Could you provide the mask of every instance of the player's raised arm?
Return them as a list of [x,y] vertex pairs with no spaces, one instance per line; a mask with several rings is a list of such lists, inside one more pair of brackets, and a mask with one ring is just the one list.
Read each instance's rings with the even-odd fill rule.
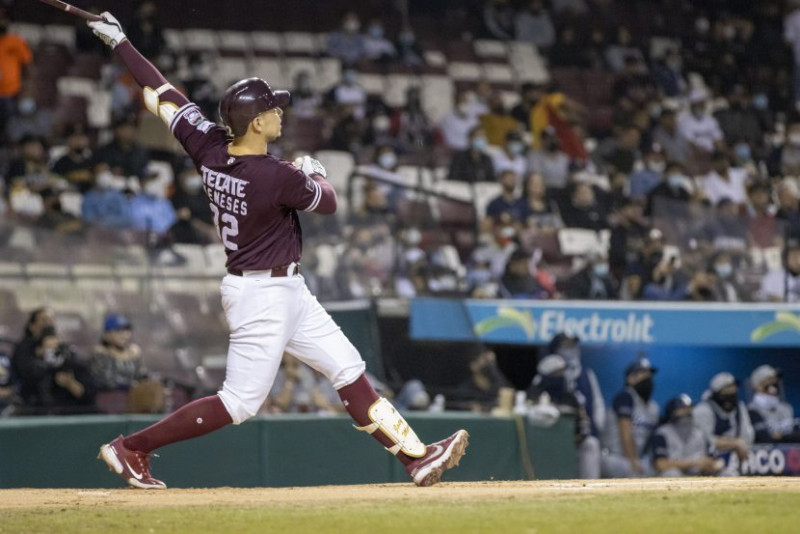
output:
[[141,55],[126,37],[119,22],[109,12],[103,12],[103,21],[88,22],[89,26],[98,37],[114,50],[132,74],[137,83],[143,88],[145,105],[149,111],[161,118],[168,126],[179,109],[190,102],[185,96],[173,87],[153,64]]

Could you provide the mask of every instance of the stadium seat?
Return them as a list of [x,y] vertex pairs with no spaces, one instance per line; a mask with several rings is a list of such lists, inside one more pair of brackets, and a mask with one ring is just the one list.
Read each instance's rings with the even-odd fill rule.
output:
[[447,76],[433,75],[426,75],[422,77],[422,92],[421,97],[423,108],[433,122],[438,122],[445,115],[451,112],[453,108],[453,83]]
[[782,258],[782,252],[781,247],[769,247],[763,249],[764,264],[768,272],[769,271],[776,271],[781,269],[783,265]]
[[75,26],[59,25],[47,25],[42,35],[42,41],[49,43],[58,44],[65,46],[71,51],[75,48]]
[[179,29],[165,29],[163,33],[168,47],[171,51],[177,53],[182,53],[185,48],[185,43],[184,38],[183,31]]
[[253,76],[260,77],[267,81],[273,87],[291,87],[292,80],[286,76],[282,61],[272,58],[256,58],[253,62]]
[[99,55],[90,53],[76,53],[73,57],[73,63],[69,71],[69,75],[74,77],[87,78],[93,80],[100,80],[102,68],[107,63],[107,59]]
[[65,213],[68,213],[80,218],[82,214],[81,210],[83,197],[81,193],[72,191],[66,191],[59,194],[59,199],[62,209]]
[[432,189],[434,186],[433,172],[429,169],[421,166],[406,165],[402,165],[398,167],[397,171],[402,181],[402,183],[408,187],[415,188],[421,187],[427,189]]
[[386,89],[385,79],[384,76],[377,74],[360,73],[357,79],[358,83],[362,86],[367,93],[373,95],[383,95]]
[[320,58],[317,62],[316,78],[317,82],[317,86],[320,91],[326,91],[338,83],[341,79],[341,62],[335,58]]
[[280,34],[278,33],[262,31],[257,31],[250,34],[254,54],[258,56],[277,56],[283,53],[283,40]]
[[406,103],[406,93],[409,87],[421,85],[418,77],[402,74],[389,74],[386,79],[386,91],[384,95],[384,100],[389,106],[396,107],[403,107]]
[[514,81],[514,74],[511,68],[506,64],[493,63],[483,64],[485,79],[494,84],[500,84],[511,85]]
[[284,49],[287,55],[312,56],[316,55],[319,51],[319,42],[317,38],[314,34],[305,32],[287,32],[283,34],[284,45]]
[[477,63],[453,61],[451,61],[448,66],[448,73],[449,77],[456,81],[479,82],[484,76],[483,70],[481,65]]
[[346,194],[348,181],[355,167],[355,163],[352,154],[343,151],[324,150],[316,152],[315,156],[323,165],[326,169],[328,176],[328,180],[334,187],[340,197]]
[[215,243],[205,246],[205,252],[207,260],[207,269],[206,274],[210,276],[223,276],[226,272],[225,264],[226,266],[227,257],[224,246],[220,243]]
[[188,29],[183,32],[186,52],[210,53],[216,55],[219,48],[219,44],[216,31],[208,29]]
[[471,184],[466,182],[451,180],[445,180],[436,183],[433,188],[439,193],[448,197],[466,202],[473,202],[474,192]]
[[222,92],[235,82],[248,77],[250,73],[249,63],[242,57],[221,57],[215,61],[215,75],[210,77],[217,89]]
[[447,59],[446,55],[442,52],[438,50],[426,50],[424,53],[424,57],[427,64],[433,67],[445,68],[447,64]]
[[506,61],[508,57],[508,50],[504,42],[495,40],[479,39],[474,42],[474,50],[476,55],[484,61],[491,60],[497,60]]
[[33,24],[14,22],[11,26],[10,31],[22,37],[27,43],[31,49],[35,49],[42,40],[46,29],[45,27],[37,24]]
[[605,254],[608,249],[608,241],[610,238],[608,231],[598,233],[592,230],[577,228],[565,228],[558,231],[558,236],[559,244],[562,255],[569,256],[580,256],[593,253]]
[[217,39],[219,43],[219,51],[222,56],[236,56],[234,57],[246,56],[252,48],[252,44],[250,39],[250,35],[246,32],[225,30],[226,31],[219,31],[217,35]]
[[174,244],[172,247],[175,252],[186,260],[184,271],[191,276],[201,276],[206,274],[208,270],[208,260],[203,246],[190,244]]
[[317,71],[318,69],[316,61],[310,58],[300,57],[295,57],[293,58],[287,58],[284,63],[286,78],[291,84],[289,87],[294,87],[294,81],[298,73],[305,71],[310,75],[313,84],[317,82],[318,75]]

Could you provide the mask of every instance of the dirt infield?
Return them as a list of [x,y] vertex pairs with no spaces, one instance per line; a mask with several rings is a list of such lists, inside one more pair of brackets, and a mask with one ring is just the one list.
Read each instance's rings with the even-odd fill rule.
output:
[[260,506],[283,507],[328,506],[356,502],[366,503],[372,501],[418,503],[527,499],[541,500],[569,496],[595,496],[626,492],[641,492],[664,491],[673,492],[772,491],[800,492],[800,478],[743,477],[735,478],[609,480],[586,481],[582,480],[558,481],[453,483],[445,483],[429,488],[417,488],[409,484],[392,484],[279,488],[244,488],[172,489],[165,491],[147,491],[130,489],[34,489],[0,490],[0,510],[43,508],[123,508],[180,506]]

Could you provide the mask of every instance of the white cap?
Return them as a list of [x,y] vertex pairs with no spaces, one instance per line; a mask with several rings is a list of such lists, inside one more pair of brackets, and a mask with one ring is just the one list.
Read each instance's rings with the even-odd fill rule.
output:
[[688,98],[690,103],[697,103],[705,101],[708,99],[708,95],[705,89],[700,88],[696,88],[691,90]]
[[772,378],[776,378],[778,374],[776,369],[769,365],[765,364],[758,367],[751,373],[750,378],[750,382],[753,387],[757,387],[766,380]]
[[713,377],[710,382],[709,386],[711,391],[715,393],[718,392],[728,386],[736,383],[735,379],[731,373],[727,372],[720,372]]
[[538,364],[537,368],[537,372],[541,375],[547,376],[566,369],[566,363],[563,357],[557,354],[551,354],[542,359]]

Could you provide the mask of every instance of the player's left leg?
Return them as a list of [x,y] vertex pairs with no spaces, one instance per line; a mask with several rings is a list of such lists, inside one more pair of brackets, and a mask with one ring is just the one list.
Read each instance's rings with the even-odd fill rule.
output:
[[407,471],[417,485],[428,486],[437,483],[444,471],[458,464],[468,444],[468,433],[462,429],[445,439],[427,446],[422,443],[408,423],[386,398],[378,396],[364,374],[365,364],[357,350],[342,332],[340,328],[306,288],[300,277],[297,281],[303,284],[302,297],[305,309],[296,331],[286,346],[286,351],[320,372],[330,380],[337,391],[347,411],[357,424],[357,429],[368,432],[392,454],[405,465]]

